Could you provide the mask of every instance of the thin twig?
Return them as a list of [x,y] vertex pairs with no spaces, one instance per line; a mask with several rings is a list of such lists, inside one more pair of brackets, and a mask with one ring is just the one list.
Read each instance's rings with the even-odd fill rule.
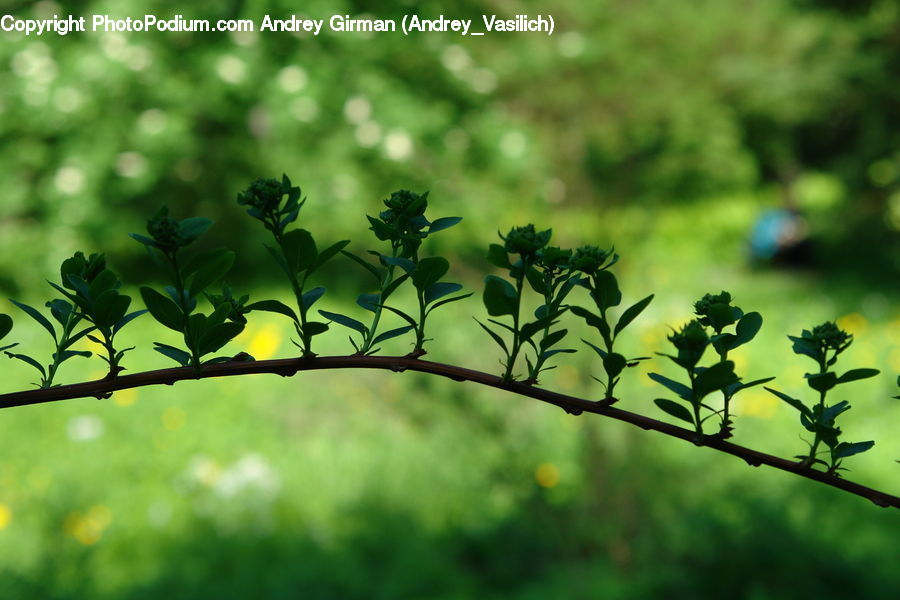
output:
[[390,370],[396,372],[415,371],[446,377],[456,381],[468,381],[500,389],[555,405],[575,415],[585,412],[601,415],[625,422],[736,456],[753,466],[766,465],[823,483],[869,500],[878,506],[900,508],[900,498],[803,465],[802,462],[791,461],[728,442],[715,436],[704,436],[698,443],[696,432],[611,406],[613,401],[592,401],[562,394],[518,382],[504,382],[499,376],[455,366],[405,357],[351,355],[255,361],[237,361],[207,366],[199,374],[191,367],[157,370],[44,389],[37,389],[0,395],[0,409],[86,397],[108,398],[114,391],[163,384],[171,385],[179,381],[267,373],[290,376],[302,371],[361,368]]

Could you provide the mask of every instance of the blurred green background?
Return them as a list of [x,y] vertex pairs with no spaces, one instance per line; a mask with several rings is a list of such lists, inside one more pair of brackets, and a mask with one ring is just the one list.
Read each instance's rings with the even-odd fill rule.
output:
[[[759,338],[736,354],[739,370],[752,378],[775,375],[779,389],[804,397],[805,364],[791,354],[785,335],[833,318],[857,336],[843,367],[877,366],[884,375],[846,388],[854,407],[842,426],[851,440],[876,439],[875,449],[849,461],[851,479],[897,494],[900,475],[895,376],[900,368],[900,12],[895,0],[621,0],[545,2],[194,2],[2,2],[3,11],[22,17],[101,14],[236,18],[349,15],[451,17],[552,13],[555,35],[352,34],[74,34],[64,38],[0,35],[0,293],[41,305],[62,259],[78,250],[103,252],[131,285],[156,278],[140,246],[128,238],[161,203],[181,218],[199,213],[217,220],[205,243],[239,250],[231,285],[258,298],[286,296],[258,229],[234,200],[253,177],[289,174],[309,198],[299,222],[324,242],[350,238],[358,252],[378,246],[365,221],[393,189],[431,190],[431,217],[461,215],[464,223],[428,241],[427,250],[453,257],[452,276],[477,292],[489,267],[483,253],[498,231],[527,222],[554,229],[555,244],[614,244],[624,258],[616,267],[628,304],[652,292],[658,297],[623,341],[629,353],[663,351],[668,328],[688,320],[694,298],[728,288],[746,310],[760,310],[766,321]],[[573,417],[530,400],[417,374],[311,372],[291,379],[261,376],[119,392],[110,401],[83,400],[3,411],[0,429],[0,587],[8,598],[722,598],[896,598],[900,593],[900,514],[827,487],[599,418]],[[801,210],[815,252],[802,270],[750,265],[747,239],[762,211],[787,207]],[[471,318],[485,316],[477,295],[433,316],[431,359],[493,371],[499,357]],[[803,451],[796,412],[760,391],[738,399],[737,442],[786,457]],[[254,315],[247,330],[229,348],[262,358],[293,355],[286,321]],[[562,361],[542,384],[567,393],[598,398],[598,365],[582,350]],[[122,334],[137,349],[125,359],[133,371],[168,366],[151,341],[176,342],[145,316]],[[353,300],[366,282],[348,261],[335,260],[327,274],[329,307],[356,315]],[[647,370],[673,371],[652,360],[623,380],[622,407],[659,417]],[[4,301],[17,323],[11,338],[34,352],[50,352],[47,337]],[[103,362],[76,358],[60,371],[64,383],[102,376]],[[3,392],[26,388],[33,374],[8,361]],[[350,353],[344,333],[324,335],[321,351]],[[572,343],[591,334],[569,318]],[[384,352],[409,350],[401,338]]]

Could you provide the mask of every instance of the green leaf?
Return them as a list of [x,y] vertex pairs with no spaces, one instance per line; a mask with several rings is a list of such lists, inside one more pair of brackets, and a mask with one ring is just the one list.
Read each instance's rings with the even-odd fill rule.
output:
[[492,316],[514,315],[517,309],[517,297],[516,290],[509,282],[494,275],[490,275],[485,278],[485,286],[483,294],[483,302],[489,313]]
[[372,341],[372,346],[382,342],[387,340],[404,334],[412,330],[413,326],[406,325],[408,326],[399,327],[399,328],[389,330],[380,334]]
[[655,404],[662,410],[671,416],[687,422],[693,425],[694,423],[693,415],[691,413],[686,407],[671,400],[662,398],[654,399]]
[[726,361],[717,363],[701,372],[695,377],[693,386],[696,393],[695,397],[699,400],[713,391],[720,390],[735,382],[739,379],[734,372],[734,363],[731,361]]
[[439,307],[446,304],[457,301],[465,299],[473,295],[475,293],[473,292],[449,298],[446,298],[435,303],[426,311],[426,314],[430,314],[430,312]]
[[251,311],[258,311],[269,312],[283,315],[295,321],[299,321],[293,309],[281,302],[276,300],[263,300],[251,304],[245,307],[246,310]]
[[188,291],[190,295],[196,297],[204,290],[224,277],[232,267],[235,259],[235,253],[227,250],[220,250],[208,256],[198,265],[196,270],[188,283]]
[[0,314],[0,339],[3,339],[11,331],[13,326],[13,322],[12,318],[8,315],[4,314]]
[[599,332],[605,343],[610,346],[612,341],[610,329],[608,323],[603,319],[597,315],[579,306],[570,306],[570,311],[574,314],[584,319],[588,325],[595,327]]
[[763,387],[769,392],[786,402],[797,410],[809,419],[812,419],[812,411],[798,399],[792,397],[777,390],[771,389],[773,388]]
[[283,252],[279,249],[264,243],[264,246],[274,259],[279,266],[289,278],[292,278],[294,274],[291,270],[286,261]]
[[686,385],[656,373],[649,373],[648,376],[653,380],[661,384],[673,392],[686,401],[691,401],[693,397],[693,391]]
[[540,340],[539,345],[541,351],[546,350],[556,344],[564,338],[567,333],[567,329],[562,329],[550,333],[545,337]]
[[120,330],[126,325],[133,320],[139,317],[148,312],[147,310],[137,310],[139,311],[134,311],[126,315],[116,323],[113,329],[114,334]]
[[503,350],[507,357],[509,357],[509,352],[507,346],[502,337],[495,332],[484,324],[479,321],[475,319],[478,324],[486,331],[501,348]]
[[735,331],[735,338],[731,343],[729,349],[733,349],[750,341],[754,338],[762,326],[763,320],[761,316],[758,312],[750,312],[741,317],[736,326]]
[[647,297],[639,301],[625,310],[620,317],[614,329],[614,335],[616,336],[630,324],[650,303],[655,296],[652,294]]
[[595,273],[593,276],[595,288],[591,294],[601,311],[618,305],[621,301],[622,295],[617,282],[615,275],[606,269]]
[[288,266],[294,274],[306,270],[315,264],[318,257],[316,245],[310,232],[303,229],[295,229],[284,235],[282,243],[283,252]]
[[496,244],[491,244],[487,256],[488,260],[493,264],[498,267],[506,269],[510,269],[512,266],[508,258],[508,254],[503,246]]
[[209,328],[199,339],[199,354],[203,355],[218,351],[222,347],[242,332],[245,326],[243,323],[231,322],[226,322],[217,324]]
[[627,362],[626,358],[622,355],[617,353],[608,353],[606,357],[603,358],[604,369],[611,380],[619,375],[623,371],[626,366]]
[[553,324],[552,318],[545,318],[532,322],[526,323],[520,327],[520,341],[524,342],[528,341],[537,333]]
[[180,221],[180,233],[187,244],[193,241],[208,230],[212,226],[213,222],[209,219],[201,217],[192,217]]
[[583,342],[592,348],[601,358],[605,358],[608,353],[604,350],[596,345],[582,338],[581,342]]
[[858,369],[853,369],[846,372],[837,379],[837,384],[841,384],[859,380],[873,377],[879,374],[881,372],[877,369],[865,368]]
[[89,285],[89,293],[91,298],[96,299],[105,291],[117,289],[121,285],[118,279],[114,273],[108,269],[100,272],[96,277]]
[[362,323],[350,317],[336,313],[321,310],[317,311],[325,318],[366,335],[368,332],[368,328]]
[[351,259],[358,264],[368,271],[377,281],[381,282],[381,274],[377,268],[369,263],[363,259],[347,251],[341,250],[342,254]]
[[459,223],[463,219],[460,217],[445,217],[437,219],[430,224],[428,233],[429,235],[453,226]]
[[835,373],[831,372],[826,372],[824,373],[806,374],[805,377],[809,386],[813,389],[820,392],[825,392],[836,386],[838,381]]
[[424,300],[427,305],[445,296],[456,292],[462,289],[463,285],[455,283],[440,282],[429,285],[424,291]]
[[392,239],[395,235],[394,229],[382,221],[373,217],[367,215],[367,218],[370,223],[370,228],[379,240],[384,241]]
[[408,279],[409,279],[409,275],[404,273],[399,277],[393,280],[381,293],[380,299],[382,303],[387,301],[387,300],[394,292],[401,285]]
[[176,361],[180,366],[187,366],[191,359],[191,355],[187,352],[178,348],[157,342],[154,342],[154,350]]
[[373,251],[369,251],[373,254],[379,257],[379,259],[382,264],[401,268],[408,275],[413,273],[416,268],[416,264],[411,260],[407,258],[384,255]]
[[547,287],[544,281],[543,275],[536,269],[532,267],[525,272],[526,279],[531,287],[537,294],[544,295],[547,291]]
[[326,323],[314,321],[309,321],[304,325],[302,327],[302,334],[312,337],[326,332],[328,330],[328,326]]
[[330,246],[324,250],[318,253],[318,257],[312,266],[306,271],[310,274],[317,270],[327,262],[345,247],[349,244],[349,240],[342,240]]
[[854,443],[842,442],[835,447],[834,454],[835,458],[841,459],[867,451],[875,445],[875,441],[865,441],[863,442],[856,442]]
[[160,323],[169,328],[179,332],[183,332],[184,325],[181,311],[175,303],[155,290],[143,285],[140,289],[141,296],[150,314]]
[[356,303],[364,309],[374,313],[376,312],[380,303],[380,294],[361,294],[357,298]]
[[26,363],[37,369],[42,375],[42,376],[46,377],[46,372],[43,366],[38,362],[34,359],[26,355],[8,352],[6,353],[9,357],[17,359]]
[[140,243],[150,248],[154,248],[158,247],[155,241],[152,239],[142,235],[133,233],[129,233],[128,235]]
[[423,290],[436,283],[446,274],[449,269],[449,262],[444,257],[427,257],[420,260],[412,273],[411,277],[413,285],[419,290]]
[[58,356],[60,364],[65,361],[75,356],[79,356],[87,358],[93,355],[90,351],[79,351],[67,350],[59,353],[54,353],[54,358]]
[[414,328],[417,326],[416,320],[414,318],[402,311],[393,307],[386,305],[382,305],[382,308],[391,312],[399,316],[407,322]]
[[10,299],[10,301],[36,321],[50,333],[54,340],[56,340],[56,333],[54,328],[50,321],[34,308],[23,303]]
[[727,387],[726,391],[729,395],[733,395],[740,391],[775,380],[775,377],[768,377],[760,379],[744,383],[745,382],[738,382]]
[[66,327],[69,318],[73,310],[73,306],[69,303],[61,299],[55,299],[47,302],[45,305],[50,308],[51,314],[60,324],[61,326]]
[[123,318],[127,312],[131,302],[131,298],[118,292],[117,290],[109,289],[101,294],[94,302],[93,311],[93,318],[94,322],[98,327],[106,329],[111,328]]
[[301,300],[304,310],[309,310],[315,302],[319,300],[326,292],[326,288],[320,286],[306,292],[301,296]]

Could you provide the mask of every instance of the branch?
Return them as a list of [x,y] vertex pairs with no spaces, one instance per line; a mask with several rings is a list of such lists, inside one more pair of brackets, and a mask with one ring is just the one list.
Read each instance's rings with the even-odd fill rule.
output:
[[701,442],[696,441],[696,432],[664,422],[610,406],[614,400],[597,402],[558,393],[519,382],[505,382],[497,376],[456,366],[404,357],[350,355],[255,361],[236,361],[208,366],[199,374],[192,368],[172,368],[145,372],[88,382],[0,395],[0,409],[86,397],[109,398],[114,391],[160,384],[172,385],[178,381],[266,373],[276,374],[287,377],[302,371],[357,368],[390,370],[396,372],[415,371],[446,377],[455,381],[468,381],[500,389],[539,400],[560,407],[570,414],[593,413],[622,421],[739,457],[752,466],[765,465],[817,481],[867,499],[879,506],[900,508],[900,498],[794,462],[725,441],[714,436],[704,436]]

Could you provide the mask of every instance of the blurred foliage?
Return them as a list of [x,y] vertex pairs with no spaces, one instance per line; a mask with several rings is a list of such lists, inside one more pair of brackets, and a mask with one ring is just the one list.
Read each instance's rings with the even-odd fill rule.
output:
[[[553,6],[558,31],[552,36],[359,35],[227,34],[92,34],[34,38],[6,34],[0,42],[0,177],[5,184],[0,214],[0,286],[33,286],[42,276],[13,267],[24,259],[51,266],[76,247],[104,248],[113,260],[134,260],[137,250],[114,232],[138,230],[142,218],[164,201],[186,216],[201,213],[218,221],[214,235],[240,250],[258,248],[261,238],[230,210],[234,196],[252,177],[290,172],[314,202],[324,236],[336,239],[365,230],[365,220],[350,218],[397,188],[425,190],[471,219],[465,233],[470,244],[510,217],[510,210],[577,215],[589,210],[602,214],[615,204],[640,203],[651,219],[654,203],[711,202],[722,194],[774,185],[808,211],[823,215],[813,225],[832,244],[827,264],[846,263],[861,253],[898,273],[900,210],[900,158],[897,154],[900,99],[895,83],[900,63],[900,8],[891,0],[858,3],[764,0],[749,4],[708,0],[685,2],[608,0],[587,4],[565,2]],[[420,14],[478,18],[482,12],[547,12],[541,3],[401,2],[392,5],[316,0],[303,5],[305,15],[362,14],[396,18],[415,7]],[[178,11],[187,18],[255,18],[293,14],[295,3],[271,0],[248,3],[195,3]],[[18,16],[49,16],[57,13],[170,14],[168,2],[28,4]],[[809,193],[803,182],[819,173],[831,193]],[[52,252],[43,251],[50,238],[57,242]]]
[[[802,394],[802,370],[782,333],[834,318],[858,339],[852,364],[900,373],[898,293],[900,208],[900,7],[892,0],[629,1],[565,2],[351,2],[311,0],[301,7],[306,16],[423,14],[465,17],[552,11],[558,28],[554,36],[203,34],[92,34],[55,38],[0,36],[0,291],[34,297],[73,251],[104,252],[127,284],[147,283],[146,258],[125,232],[143,230],[145,217],[166,203],[178,219],[198,215],[215,219],[207,244],[237,250],[236,272],[268,297],[277,274],[261,244],[266,238],[235,205],[236,194],[253,178],[289,174],[310,199],[299,222],[326,245],[350,237],[354,253],[373,247],[366,219],[394,189],[427,190],[437,212],[466,218],[450,232],[427,242],[423,251],[466,259],[450,273],[474,290],[488,267],[484,248],[500,230],[525,221],[553,228],[554,244],[622,248],[617,274],[634,298],[657,294],[620,350],[630,356],[659,352],[671,327],[686,323],[692,299],[724,288],[766,317],[753,347],[729,354],[737,369],[775,375],[785,393]],[[898,512],[876,509],[853,497],[615,423],[568,416],[537,403],[409,374],[360,373],[351,378],[322,372],[291,380],[248,378],[118,393],[113,398],[7,410],[0,419],[0,548],[4,594],[19,598],[295,597],[582,597],[895,598],[900,592],[895,556]],[[819,270],[800,273],[745,270],[745,238],[761,208],[787,205],[801,209],[818,244]],[[848,476],[870,486],[897,479],[896,388],[889,377],[862,383],[847,426],[879,441]],[[796,451],[796,415],[762,390],[735,398],[736,441],[788,457]],[[467,366],[496,365],[500,355],[477,338],[476,301],[470,299],[433,318],[434,358]],[[172,14],[171,2],[18,3],[7,9],[22,17],[65,13]],[[206,0],[176,9],[188,19],[283,17],[302,9],[287,0],[216,3]],[[259,358],[294,354],[284,322],[255,315],[234,343]],[[547,388],[600,398],[584,349],[547,374]],[[649,360],[621,384],[622,408],[653,414],[651,370],[675,377],[672,366]],[[135,369],[167,366],[150,342],[165,333],[146,316],[123,333]],[[334,294],[350,311],[359,271],[336,257]],[[39,327],[18,318],[11,338],[25,346],[48,343]],[[102,362],[93,373],[64,364],[60,383],[104,375]],[[322,335],[322,353],[348,351],[344,337]],[[7,361],[8,381],[27,381],[26,366]],[[872,275],[860,285],[848,285],[844,275]]]

